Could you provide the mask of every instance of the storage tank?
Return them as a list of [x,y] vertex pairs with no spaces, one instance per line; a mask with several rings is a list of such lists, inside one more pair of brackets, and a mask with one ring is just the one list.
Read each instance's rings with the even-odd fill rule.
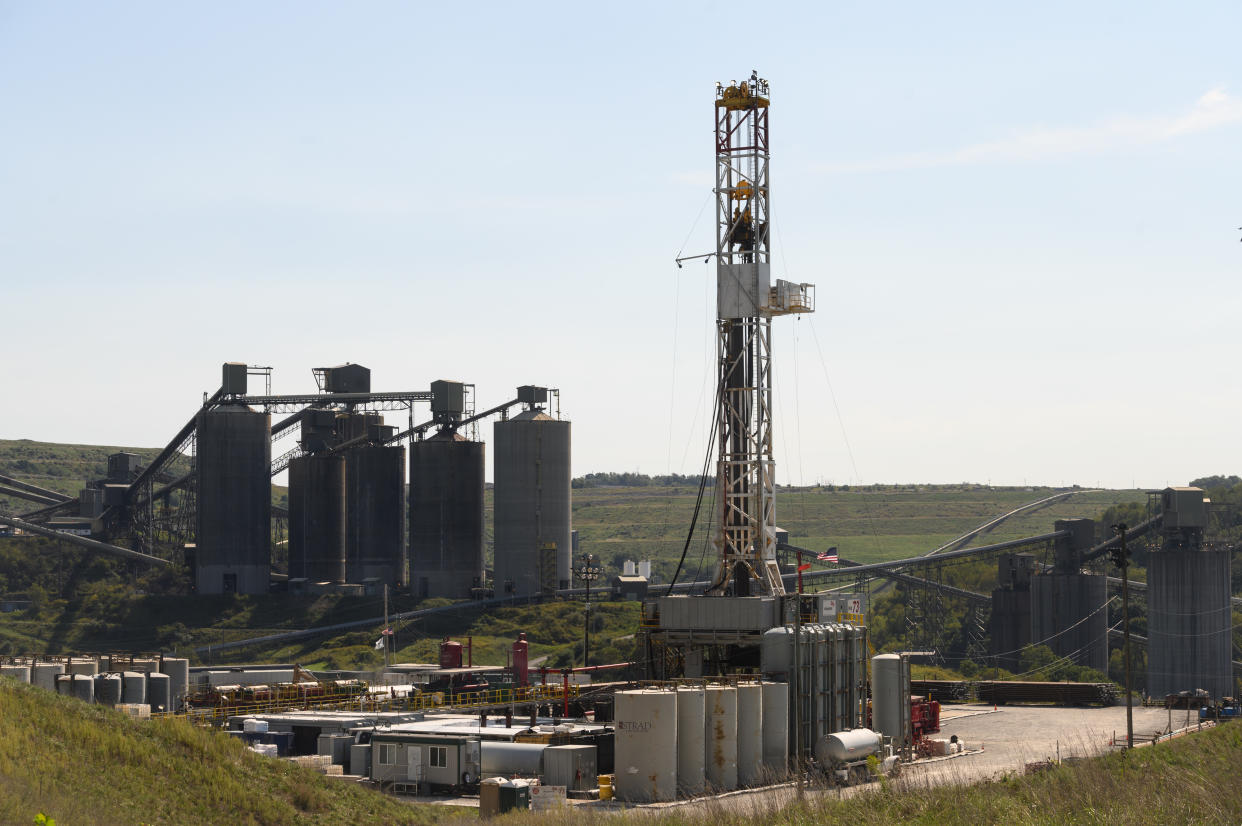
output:
[[468,440],[459,434],[444,429],[428,439],[410,443],[410,581],[413,594],[419,597],[469,598],[472,588],[484,585],[484,524],[485,444]]
[[345,456],[337,454],[299,456],[290,462],[288,495],[289,507],[289,578],[304,578],[312,582],[344,583],[346,579],[346,477]]
[[72,659],[69,664],[69,673],[79,675],[95,676],[98,672],[98,662],[93,658]]
[[705,790],[705,735],[706,731],[705,714],[705,690],[700,686],[682,686],[677,691],[677,783],[679,792],[682,796],[691,797],[702,795]]
[[143,704],[147,703],[146,686],[146,675],[140,672],[128,671],[121,673],[122,702],[126,704]]
[[171,682],[169,675],[155,672],[147,674],[147,684],[146,688],[147,696],[146,702],[151,706],[151,712],[167,712],[172,711]]
[[788,764],[790,723],[789,714],[789,687],[786,683],[766,682],[762,684],[762,712],[764,721],[762,743],[762,754],[764,766],[769,773],[779,778],[786,774]]
[[170,677],[169,695],[171,704],[170,711],[180,712],[184,703],[184,699],[188,691],[189,683],[189,660],[182,658],[164,658],[159,665],[160,672],[166,674]]
[[507,776],[520,775],[533,777],[541,775],[543,751],[547,748],[547,743],[516,743],[483,741],[480,745],[481,774],[486,775],[503,775]]
[[634,803],[645,803],[674,800],[677,792],[677,692],[672,690],[645,689],[616,692],[615,697],[615,794],[621,800]]
[[405,545],[405,447],[368,444],[348,450],[346,456],[347,515],[346,536],[346,581],[355,584],[374,578],[393,587],[406,582]]
[[197,474],[195,577],[197,591],[201,594],[266,594],[269,588],[271,546],[270,415],[242,405],[224,405],[213,409],[201,411],[197,416],[195,465]]
[[782,679],[788,679],[792,669],[792,655],[793,629],[787,626],[777,626],[769,629],[762,634],[760,642],[760,650],[761,670],[764,674]]
[[1147,555],[1148,694],[1157,697],[1186,690],[1205,689],[1213,699],[1235,695],[1232,671],[1232,607],[1230,599],[1231,555],[1229,550],[1178,549],[1167,538],[1164,547]]
[[880,733],[867,729],[854,729],[852,730],[832,733],[820,738],[815,745],[815,758],[822,766],[864,760],[871,755],[880,755],[884,738]]
[[739,683],[737,687],[737,776],[738,784],[742,786],[756,785],[762,782],[763,744],[762,687],[757,683]]
[[94,675],[80,674],[65,675],[69,683],[69,694],[79,700],[89,703],[94,702]]
[[113,673],[99,674],[95,678],[95,701],[103,705],[114,706],[122,701],[122,679],[120,674]]
[[908,743],[911,722],[909,661],[897,654],[881,654],[872,658],[872,715],[873,729],[893,739],[895,747],[899,748]]
[[737,757],[737,690],[731,686],[710,685],[706,687],[705,708],[705,773],[708,786],[711,791],[729,791],[737,788],[738,780]]
[[56,678],[64,673],[64,663],[40,663],[36,662],[32,668],[32,684],[50,691],[56,691]]
[[[527,595],[570,587],[571,521],[571,430],[569,421],[553,418],[535,407],[494,425],[495,474],[494,504],[495,588],[497,597],[508,594]],[[544,556],[540,551],[553,545],[556,553]]]
[[0,666],[0,676],[8,677],[22,683],[29,684],[31,681],[31,669],[29,665],[19,664],[12,664]]
[[446,638],[440,645],[439,664],[441,669],[454,669],[462,667],[463,659],[462,655],[463,649],[460,643]]
[[55,677],[55,690],[58,694],[67,696],[71,695],[73,690],[72,681],[73,674],[62,674]]
[[513,682],[517,686],[526,686],[529,682],[529,646],[525,632],[519,632],[518,639],[512,643],[511,657]]

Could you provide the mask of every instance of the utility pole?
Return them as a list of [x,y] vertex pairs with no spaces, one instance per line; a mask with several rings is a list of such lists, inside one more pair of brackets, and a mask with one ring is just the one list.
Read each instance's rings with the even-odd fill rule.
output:
[[590,631],[590,614],[591,610],[590,593],[591,582],[600,578],[602,574],[602,568],[595,565],[595,558],[593,554],[584,553],[581,558],[581,562],[573,571],[576,578],[585,583],[586,591],[586,598],[584,618],[584,665],[589,665]]
[[1131,680],[1130,634],[1128,573],[1129,553],[1126,541],[1126,534],[1128,527],[1124,522],[1111,527],[1120,538],[1119,547],[1112,549],[1113,564],[1121,570],[1123,602],[1123,634],[1126,701],[1127,717],[1127,748],[1133,748],[1133,726]]
[[388,590],[388,586],[385,582],[383,594],[384,606],[384,627],[382,635],[384,640],[384,661],[386,670],[390,666],[391,631],[389,623]]

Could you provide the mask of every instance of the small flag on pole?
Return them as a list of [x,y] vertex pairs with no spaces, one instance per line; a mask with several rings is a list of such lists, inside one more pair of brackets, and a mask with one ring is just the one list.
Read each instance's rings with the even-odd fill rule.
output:
[[836,547],[832,547],[828,551],[817,554],[817,560],[824,562],[838,563],[839,559]]
[[381,636],[374,645],[375,650],[383,650],[385,646],[385,637]]
[[811,569],[811,563],[805,563],[797,567],[798,572],[802,572]]

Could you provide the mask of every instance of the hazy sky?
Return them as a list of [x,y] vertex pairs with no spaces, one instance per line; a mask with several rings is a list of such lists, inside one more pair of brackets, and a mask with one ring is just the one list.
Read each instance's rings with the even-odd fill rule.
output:
[[574,429],[574,471],[698,472],[710,395],[714,267],[672,265],[674,255],[712,249],[711,196],[713,85],[758,71],[770,80],[775,276],[817,283],[818,312],[774,322],[779,482],[977,482],[1155,486],[1242,469],[1236,353],[1242,309],[1242,3],[1213,3],[565,3],[0,3],[0,319],[7,347],[0,371],[0,437],[159,447],[185,422],[228,360],[275,366],[274,392],[313,390],[311,367],[353,360],[371,367],[376,389],[424,389],[437,377],[476,383],[480,407],[510,398],[519,383],[557,386]]

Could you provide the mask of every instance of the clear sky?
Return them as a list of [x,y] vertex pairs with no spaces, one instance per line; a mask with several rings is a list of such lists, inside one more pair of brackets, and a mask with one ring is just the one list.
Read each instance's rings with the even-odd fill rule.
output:
[[0,375],[0,438],[160,447],[218,384],[221,361],[275,366],[274,392],[313,390],[310,367],[352,361],[370,366],[377,389],[424,389],[436,377],[475,382],[481,407],[510,398],[519,383],[561,387],[564,414],[574,422],[574,471],[698,472],[710,395],[714,267],[672,265],[674,255],[712,249],[711,196],[713,85],[758,71],[770,80],[775,276],[818,284],[818,312],[774,321],[779,482],[961,482],[1163,486],[1206,474],[1242,472],[1236,345],[1242,302],[1242,3],[588,3],[0,2],[0,319],[6,344]]

